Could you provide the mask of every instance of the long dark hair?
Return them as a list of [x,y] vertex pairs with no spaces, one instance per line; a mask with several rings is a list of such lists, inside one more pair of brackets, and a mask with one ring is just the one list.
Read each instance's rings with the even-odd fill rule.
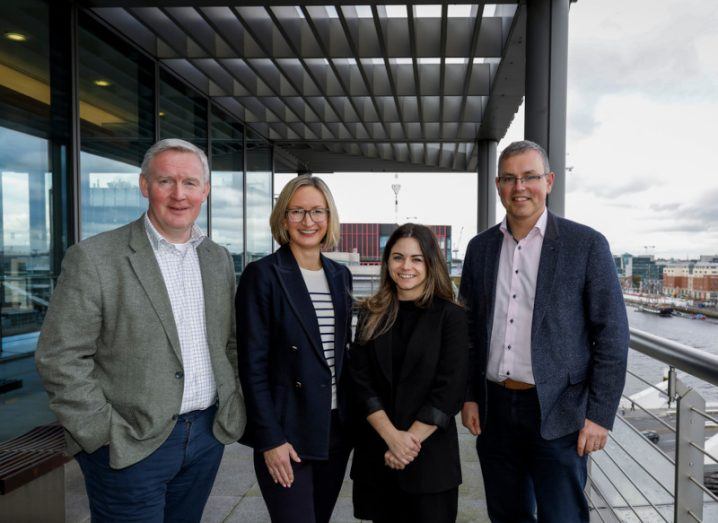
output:
[[419,307],[428,307],[436,297],[454,302],[454,295],[445,260],[436,238],[432,231],[427,226],[411,223],[406,223],[397,228],[390,237],[384,249],[382,257],[379,289],[376,293],[362,302],[361,306],[363,310],[362,321],[359,326],[359,341],[363,343],[384,334],[392,327],[398,314],[399,302],[395,282],[391,279],[388,269],[388,261],[393,247],[397,241],[403,238],[413,238],[417,240],[426,266],[426,279],[423,293],[416,302]]

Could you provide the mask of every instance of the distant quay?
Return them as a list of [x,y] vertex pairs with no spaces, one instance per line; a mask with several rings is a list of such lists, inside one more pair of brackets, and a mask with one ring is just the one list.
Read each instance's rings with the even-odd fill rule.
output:
[[701,314],[708,318],[718,319],[718,310],[714,308],[704,308],[692,307],[685,305],[676,304],[672,298],[661,295],[656,295],[628,293],[624,293],[623,296],[626,303],[637,305],[649,305],[670,306],[676,311],[691,314]]

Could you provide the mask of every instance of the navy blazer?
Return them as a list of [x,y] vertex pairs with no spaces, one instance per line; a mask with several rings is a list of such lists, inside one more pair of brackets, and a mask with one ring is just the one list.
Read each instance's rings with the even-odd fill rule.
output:
[[[554,439],[581,429],[586,418],[611,430],[625,380],[629,332],[626,311],[612,255],[605,237],[589,227],[549,214],[540,259],[534,302],[531,337],[532,366],[541,412],[541,435],[546,439]],[[460,292],[467,309],[471,345],[470,354],[470,375],[466,401],[478,401],[482,426],[490,418],[486,398],[486,371],[491,337],[497,276],[503,236],[497,225],[474,237],[467,247]]]
[[[288,245],[284,245],[276,252],[248,265],[241,276],[236,297],[237,339],[240,378],[248,413],[248,424],[241,442],[249,445],[262,452],[287,442],[291,443],[301,458],[328,459],[331,416],[331,370],[324,356],[316,313],[299,267]],[[349,269],[321,255],[321,260],[330,289],[335,317],[335,369],[340,416],[345,417],[347,401],[344,390],[345,353],[351,333],[352,280]]]

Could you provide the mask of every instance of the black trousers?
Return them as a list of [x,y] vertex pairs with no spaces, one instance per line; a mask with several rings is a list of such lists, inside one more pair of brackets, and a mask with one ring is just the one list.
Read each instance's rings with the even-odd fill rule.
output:
[[[437,493],[423,493],[414,494],[404,492],[394,484],[383,483],[380,488],[377,484],[359,484],[355,481],[353,494],[355,509],[355,518],[371,520],[375,523],[454,523],[457,517],[458,495],[458,487]],[[371,499],[366,498],[371,495]]]
[[254,452],[254,466],[260,489],[273,523],[329,523],[337,499],[342,485],[351,448],[335,409],[332,413],[330,437],[329,460],[302,459],[301,463],[292,462],[294,481],[290,488],[286,488],[274,482],[266,466],[263,454],[259,452]]

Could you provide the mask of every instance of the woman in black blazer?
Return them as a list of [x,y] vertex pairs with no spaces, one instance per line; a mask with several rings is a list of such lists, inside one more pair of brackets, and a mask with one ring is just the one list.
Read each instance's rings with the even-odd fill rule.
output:
[[352,347],[350,365],[355,395],[361,414],[351,472],[354,483],[353,497],[355,517],[380,522],[442,523],[455,521],[461,477],[457,432],[454,418],[462,405],[467,378],[468,340],[465,313],[453,300],[453,293],[445,262],[433,233],[425,226],[405,223],[393,233],[383,251],[380,290],[362,304],[356,342]]
[[302,523],[325,523],[329,521],[341,487],[351,447],[343,428],[347,403],[344,387],[345,350],[351,335],[351,276],[348,269],[322,255],[321,248],[332,248],[339,240],[339,223],[335,205],[327,185],[320,178],[304,175],[292,179],[281,192],[270,218],[272,234],[281,247],[274,253],[248,265],[241,276],[236,298],[237,334],[240,378],[248,412],[248,425],[241,442],[253,446],[255,470],[260,488],[273,522]]

